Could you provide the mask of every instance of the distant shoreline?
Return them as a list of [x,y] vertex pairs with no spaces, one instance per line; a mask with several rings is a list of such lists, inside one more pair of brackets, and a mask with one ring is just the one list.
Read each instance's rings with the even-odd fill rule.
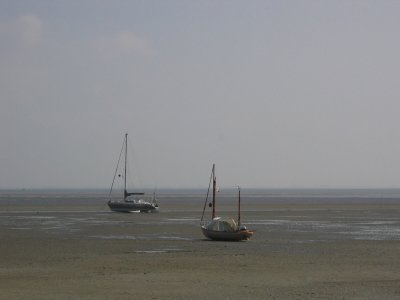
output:
[[[281,198],[345,198],[349,197],[354,198],[400,198],[400,188],[248,188],[242,187],[243,195],[247,195],[252,197]],[[27,189],[3,188],[0,191],[0,195],[14,194],[15,195],[50,195],[54,194],[75,195],[108,195],[110,189],[100,188],[31,188]],[[139,190],[149,194],[154,192],[158,195],[169,196],[167,195],[186,196],[204,196],[207,192],[207,187],[203,188],[161,188],[157,189],[143,188],[134,188],[131,190]],[[232,196],[236,194],[236,188],[228,187],[220,187],[219,197]]]

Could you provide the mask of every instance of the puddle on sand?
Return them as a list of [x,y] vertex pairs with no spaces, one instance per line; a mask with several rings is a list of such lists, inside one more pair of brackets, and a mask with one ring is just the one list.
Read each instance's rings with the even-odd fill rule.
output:
[[282,230],[290,232],[313,233],[318,233],[322,235],[320,239],[324,239],[323,235],[329,239],[334,239],[349,238],[357,240],[400,240],[400,222],[392,218],[369,220],[365,220],[359,221],[359,218],[355,223],[354,218],[342,218],[339,222],[326,220],[322,221],[318,220],[298,220],[276,219],[264,220],[266,219],[259,219],[246,222],[246,224],[268,229],[269,231]]
[[138,250],[133,252],[136,253],[144,253],[148,254],[153,253],[165,253],[176,252],[183,251],[183,249],[155,249],[153,250]]
[[94,236],[89,236],[90,238],[109,239],[126,240],[124,239],[131,240],[159,240],[180,241],[186,241],[195,240],[192,238],[183,237],[175,236],[156,236],[146,235],[148,236],[142,235],[137,236],[133,235],[92,235]]
[[187,217],[189,218],[168,218],[167,221],[178,221],[182,222],[183,220],[183,222],[188,221],[199,221],[199,218],[191,218]]
[[17,228],[19,227],[13,227],[15,228],[11,228],[9,229],[16,230],[30,230],[33,228],[27,227],[21,227]]

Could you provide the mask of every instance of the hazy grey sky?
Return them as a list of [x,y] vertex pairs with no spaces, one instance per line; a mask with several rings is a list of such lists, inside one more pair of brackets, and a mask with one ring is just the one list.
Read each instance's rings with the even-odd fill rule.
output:
[[223,186],[265,187],[400,187],[400,38],[400,1],[74,1],[2,0],[0,7],[0,188],[65,187],[109,187],[125,131],[129,133],[133,148],[132,168],[138,185],[165,187],[207,187],[212,162],[216,162],[218,182]]

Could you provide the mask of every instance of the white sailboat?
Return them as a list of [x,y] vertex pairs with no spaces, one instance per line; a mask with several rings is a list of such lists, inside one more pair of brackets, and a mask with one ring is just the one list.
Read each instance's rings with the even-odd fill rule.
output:
[[[116,178],[122,152],[122,150],[117,165],[110,191],[109,196],[109,200],[107,203],[109,207],[112,211],[119,212],[157,212],[159,207],[154,194],[151,201],[144,199],[145,192],[127,192],[126,186],[127,178],[127,162],[128,134],[126,133],[124,138],[123,149],[125,154],[124,157],[124,168],[123,172],[124,188],[123,195],[122,193],[121,198],[116,201],[111,198],[111,196]],[[123,176],[120,173],[119,177]]]

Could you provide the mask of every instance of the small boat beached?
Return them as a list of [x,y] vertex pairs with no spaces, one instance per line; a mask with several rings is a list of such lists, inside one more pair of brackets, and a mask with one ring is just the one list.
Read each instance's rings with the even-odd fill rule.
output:
[[[240,209],[241,202],[240,187],[238,187],[238,217],[237,221],[231,218],[226,218],[216,217],[216,212],[215,208],[216,200],[216,183],[215,168],[215,164],[213,164],[207,196],[205,201],[202,215],[201,220],[201,229],[204,236],[208,238],[213,240],[234,241],[248,240],[254,233],[254,231],[248,230],[245,226],[241,224],[240,216],[241,212],[240,213],[241,207]],[[212,220],[204,223],[203,219],[205,210],[208,200],[211,182],[213,186],[212,191],[213,194],[212,199],[212,203],[208,203],[212,208]]]

